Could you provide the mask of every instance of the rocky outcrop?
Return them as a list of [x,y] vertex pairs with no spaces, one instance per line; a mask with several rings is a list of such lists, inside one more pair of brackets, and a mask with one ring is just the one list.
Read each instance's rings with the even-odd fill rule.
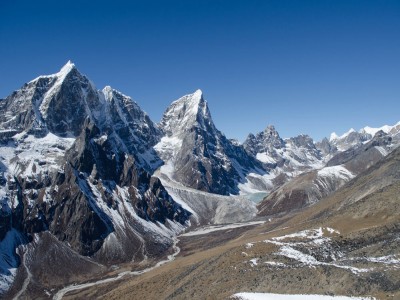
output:
[[255,135],[249,134],[244,143],[244,146],[247,152],[248,152],[255,156],[258,153],[270,153],[272,156],[276,151],[276,149],[280,149],[284,147],[286,142],[282,139],[279,135],[274,126],[268,125],[265,130]]
[[316,143],[316,148],[321,151],[321,153],[324,157],[328,157],[334,155],[338,150],[336,146],[330,143],[330,141],[326,137],[321,141]]

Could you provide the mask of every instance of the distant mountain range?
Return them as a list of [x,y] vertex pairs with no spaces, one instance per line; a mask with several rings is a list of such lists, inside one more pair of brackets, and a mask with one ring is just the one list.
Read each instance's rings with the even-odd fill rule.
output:
[[[69,61],[58,73],[39,77],[25,84],[6,98],[0,100],[0,205],[0,295],[8,292],[13,284],[23,283],[25,272],[35,278],[35,284],[30,286],[32,294],[41,296],[39,290],[55,288],[75,281],[88,279],[94,273],[99,274],[119,264],[132,262],[138,266],[152,263],[167,255],[174,244],[176,236],[183,231],[204,224],[218,224],[248,220],[255,217],[284,214],[316,203],[333,192],[392,152],[400,142],[400,124],[378,128],[366,127],[357,132],[353,130],[339,137],[335,134],[317,143],[306,134],[283,140],[271,124],[262,132],[249,135],[243,144],[228,138],[216,128],[206,101],[200,89],[175,101],[166,110],[160,123],[155,123],[131,98],[108,86],[100,90]],[[257,206],[247,198],[255,193],[269,194]],[[66,266],[67,271],[60,271],[60,266]]]

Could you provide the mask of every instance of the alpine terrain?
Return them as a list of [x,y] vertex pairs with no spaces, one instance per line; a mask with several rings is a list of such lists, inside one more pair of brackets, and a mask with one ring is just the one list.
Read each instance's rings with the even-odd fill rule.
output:
[[179,98],[166,109],[159,123],[154,123],[132,98],[108,86],[100,90],[69,61],[58,73],[38,77],[0,101],[0,296],[6,299],[90,298],[131,299],[242,299],[244,293],[308,294],[374,297],[378,299],[396,299],[400,297],[400,201],[400,124],[378,128],[365,127],[357,131],[353,129],[340,136],[335,133],[319,142],[305,134],[283,139],[271,124],[262,132],[249,135],[243,143],[227,138],[214,124],[208,104],[201,90]]

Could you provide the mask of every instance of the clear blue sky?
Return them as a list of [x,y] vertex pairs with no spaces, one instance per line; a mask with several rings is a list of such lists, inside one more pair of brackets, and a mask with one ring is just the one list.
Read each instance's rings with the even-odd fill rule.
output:
[[0,0],[0,98],[4,97],[38,75],[56,73],[69,59],[100,88],[109,85],[132,97],[157,123],[170,102],[199,88],[203,90],[217,127],[229,137],[244,140],[248,133],[261,131],[269,124],[274,124],[284,138],[306,132],[317,140],[335,131],[340,134],[352,127],[358,129],[366,125],[377,126],[395,123],[400,120],[400,1],[337,0],[293,1],[280,0],[272,1],[197,0],[131,1],[28,1]]

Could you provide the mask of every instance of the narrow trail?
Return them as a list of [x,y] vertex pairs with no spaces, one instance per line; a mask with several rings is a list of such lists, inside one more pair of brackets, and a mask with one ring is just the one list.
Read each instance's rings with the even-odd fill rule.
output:
[[86,288],[106,283],[117,281],[126,276],[135,276],[140,275],[155,269],[165,264],[174,260],[176,256],[180,253],[180,249],[177,245],[180,239],[175,238],[173,245],[174,253],[170,255],[166,259],[159,262],[153,266],[140,271],[127,271],[119,273],[117,276],[96,281],[82,284],[73,284],[66,287],[60,290],[53,296],[53,300],[61,300],[63,296],[69,292]]
[[29,250],[27,246],[23,246],[24,251],[25,249],[22,262],[26,271],[27,275],[27,276],[24,281],[22,286],[18,293],[14,296],[13,300],[18,300],[23,294],[26,290],[31,280],[32,276],[32,275],[28,267],[27,266],[26,261],[28,254]]
[[[161,266],[174,260],[176,256],[180,253],[181,249],[177,245],[179,242],[179,236],[173,239],[174,241],[172,247],[174,251],[173,254],[169,255],[166,259],[159,262],[153,266],[140,271],[127,271],[119,273],[117,276],[104,279],[92,282],[81,284],[73,284],[66,287],[60,290],[53,296],[53,300],[61,300],[63,296],[69,292],[86,288],[106,283],[117,281],[126,276],[137,276],[153,270]],[[211,232],[241,227],[250,226],[261,224],[266,221],[254,221],[252,222],[238,223],[223,225],[205,226],[198,230],[187,233],[181,234],[180,236],[189,236],[206,234]]]

